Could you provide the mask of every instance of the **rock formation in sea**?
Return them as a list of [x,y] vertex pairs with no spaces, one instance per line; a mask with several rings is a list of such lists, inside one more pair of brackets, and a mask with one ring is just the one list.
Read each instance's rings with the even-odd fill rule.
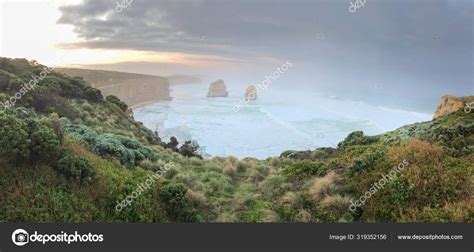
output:
[[246,101],[255,100],[257,99],[257,90],[255,86],[253,85],[252,85],[248,87],[247,88],[245,92],[245,99]]
[[467,111],[472,110],[471,113],[474,113],[474,96],[471,96],[457,97],[449,95],[446,95],[441,98],[441,101],[434,115],[433,114],[433,119],[435,119],[446,114],[450,113],[455,112],[462,109],[469,110]]
[[226,89],[226,86],[223,80],[219,79],[211,83],[208,92],[207,97],[227,97],[228,95],[228,93]]

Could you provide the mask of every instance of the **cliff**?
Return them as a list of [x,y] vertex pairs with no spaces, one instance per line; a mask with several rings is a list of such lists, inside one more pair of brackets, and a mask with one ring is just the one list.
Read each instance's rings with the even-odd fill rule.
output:
[[149,75],[99,70],[78,69],[64,68],[60,68],[55,70],[57,71],[72,76],[82,77],[86,81],[92,84],[92,86],[98,89],[103,93],[104,97],[110,95],[115,95],[132,107],[156,101],[168,100],[172,99],[170,95],[169,82],[167,78]]
[[226,90],[226,86],[223,80],[219,79],[211,83],[209,89],[207,96],[208,97],[226,97],[228,96],[228,92]]
[[436,111],[433,116],[433,120],[444,115],[463,109],[470,107],[474,110],[474,96],[457,97],[449,95],[448,95],[441,97],[441,101]]

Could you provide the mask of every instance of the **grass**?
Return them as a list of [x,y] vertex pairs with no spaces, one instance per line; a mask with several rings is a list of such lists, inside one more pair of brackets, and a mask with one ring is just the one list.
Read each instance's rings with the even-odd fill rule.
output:
[[[472,222],[474,218],[474,201],[472,195],[474,176],[474,113],[468,114],[462,111],[441,117],[433,121],[410,125],[376,136],[366,136],[361,132],[352,133],[336,148],[321,148],[303,151],[286,151],[279,157],[272,157],[265,160],[249,159],[240,160],[234,157],[215,157],[204,160],[194,157],[185,157],[169,149],[141,124],[135,121],[114,104],[93,97],[53,94],[49,95],[63,97],[60,103],[51,103],[49,110],[36,110],[34,97],[25,97],[24,111],[29,115],[11,111],[11,115],[26,125],[32,120],[52,129],[58,137],[63,134],[64,141],[56,147],[74,156],[86,159],[96,178],[88,184],[68,178],[54,167],[55,159],[17,164],[0,152],[0,222],[252,222],[347,222],[351,221],[372,222]],[[384,188],[375,194],[355,213],[349,211],[350,200],[359,198],[377,181],[403,160],[408,161],[409,166]],[[128,196],[151,175],[168,163],[174,164],[163,177],[120,212],[115,211],[116,204]],[[35,67],[21,61],[8,62],[1,58],[4,69],[0,69],[0,75],[10,80],[16,78],[18,74]],[[59,108],[64,101],[73,109],[67,113],[77,112],[72,119],[62,116],[59,128],[49,121],[60,112]],[[68,87],[85,84],[60,74],[55,74]],[[0,86],[0,97],[7,97],[10,91]],[[96,149],[97,143],[103,143],[106,148]],[[17,132],[17,126],[3,132]],[[5,129],[10,126],[0,125]]]

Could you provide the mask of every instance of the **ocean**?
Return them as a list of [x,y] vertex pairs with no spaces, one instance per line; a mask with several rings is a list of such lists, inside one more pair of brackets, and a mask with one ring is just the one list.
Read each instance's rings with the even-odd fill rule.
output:
[[213,156],[234,156],[238,158],[253,157],[264,159],[271,156],[277,156],[286,150],[303,150],[314,149],[318,147],[334,147],[350,133],[357,130],[362,130],[365,134],[373,135],[392,130],[404,125],[422,121],[429,121],[433,115],[371,105],[362,101],[356,101],[344,100],[337,97],[329,97],[314,91],[280,89],[270,86],[258,94],[258,99],[250,102],[238,111],[233,107],[242,100],[245,87],[228,88],[229,97],[215,98],[206,98],[208,86],[200,84],[172,85],[173,101],[162,101],[134,110],[135,119],[142,122],[153,131],[157,130],[163,141],[168,142],[170,137],[175,136],[181,144],[188,140],[194,140],[198,142],[204,155],[208,157]]

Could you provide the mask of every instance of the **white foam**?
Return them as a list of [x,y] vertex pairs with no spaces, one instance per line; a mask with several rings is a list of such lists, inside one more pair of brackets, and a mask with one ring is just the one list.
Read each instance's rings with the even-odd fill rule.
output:
[[232,110],[235,103],[239,101],[242,97],[232,92],[228,98],[206,98],[206,87],[199,85],[179,85],[173,87],[173,101],[156,103],[149,106],[135,111],[135,118],[154,131],[157,127],[162,140],[168,141],[170,136],[175,135],[180,142],[192,139],[197,141],[211,155],[226,156],[231,155],[241,158],[249,156],[260,158],[279,155],[283,151],[291,149],[298,150],[312,149],[323,146],[334,146],[346,137],[352,131],[361,130],[368,134],[378,134],[414,122],[429,120],[431,116],[425,114],[370,105],[362,101],[357,102],[325,97],[316,93],[304,92],[284,92],[275,88],[265,90],[257,99],[236,113]]

